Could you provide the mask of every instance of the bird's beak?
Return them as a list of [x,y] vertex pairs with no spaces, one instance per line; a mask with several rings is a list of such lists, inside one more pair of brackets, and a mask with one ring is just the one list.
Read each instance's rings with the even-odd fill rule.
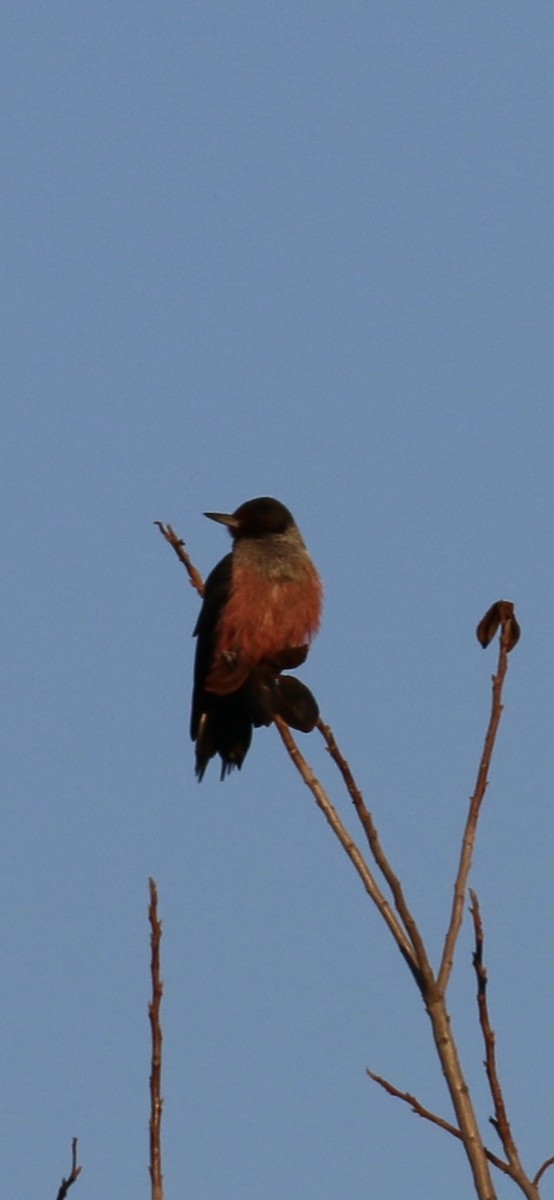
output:
[[205,512],[203,515],[210,519],[227,526],[232,531],[236,530],[239,526],[239,520],[233,514],[229,514],[213,512]]

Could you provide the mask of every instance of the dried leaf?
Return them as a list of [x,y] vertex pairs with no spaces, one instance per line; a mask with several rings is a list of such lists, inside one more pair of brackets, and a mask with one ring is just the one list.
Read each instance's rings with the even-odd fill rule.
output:
[[496,633],[499,627],[501,618],[500,613],[500,606],[501,602],[495,602],[485,614],[479,623],[476,630],[476,635],[482,647],[485,648],[489,645]]
[[476,635],[483,648],[487,647],[494,637],[500,625],[502,627],[502,634],[506,651],[510,652],[518,642],[521,632],[519,624],[516,618],[513,601],[499,600],[494,603],[485,614],[477,626]]

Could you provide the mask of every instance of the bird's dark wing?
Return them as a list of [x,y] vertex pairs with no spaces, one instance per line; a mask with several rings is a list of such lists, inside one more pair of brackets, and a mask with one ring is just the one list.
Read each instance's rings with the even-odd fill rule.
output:
[[205,700],[204,685],[212,663],[215,649],[219,616],[222,608],[228,598],[231,584],[232,554],[227,554],[212,570],[206,581],[202,606],[193,633],[197,640],[194,671],[194,681],[190,730],[192,740],[196,738]]

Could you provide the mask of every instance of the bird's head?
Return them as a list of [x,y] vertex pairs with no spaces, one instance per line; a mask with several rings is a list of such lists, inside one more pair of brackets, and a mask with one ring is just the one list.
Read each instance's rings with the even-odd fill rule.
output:
[[282,503],[271,497],[260,497],[245,502],[231,514],[215,512],[205,512],[205,516],[226,526],[233,539],[262,537],[268,534],[279,534],[284,533],[296,524],[290,512]]

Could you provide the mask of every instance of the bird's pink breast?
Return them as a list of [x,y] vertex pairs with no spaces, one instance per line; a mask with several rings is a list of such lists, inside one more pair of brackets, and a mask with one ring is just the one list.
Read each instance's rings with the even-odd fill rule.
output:
[[232,586],[229,600],[220,618],[218,633],[217,654],[233,653],[243,660],[258,663],[291,648],[303,645],[314,637],[319,627],[322,604],[322,589],[318,574],[310,561],[299,578],[291,579],[267,576],[249,565],[234,564]]

